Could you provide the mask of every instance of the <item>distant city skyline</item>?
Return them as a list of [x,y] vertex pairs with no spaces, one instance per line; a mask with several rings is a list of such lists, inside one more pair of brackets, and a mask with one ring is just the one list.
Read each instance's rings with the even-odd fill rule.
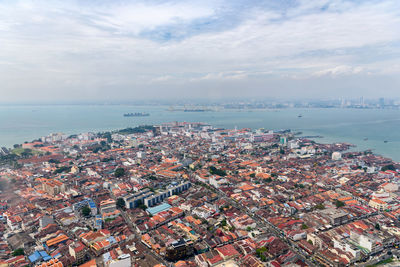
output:
[[142,99],[169,99],[278,98],[396,98],[400,97],[400,2],[394,0],[338,1],[326,0],[246,1],[242,0],[226,1],[102,1],[15,1],[7,0],[0,3],[0,91],[2,103],[35,102],[136,101]]

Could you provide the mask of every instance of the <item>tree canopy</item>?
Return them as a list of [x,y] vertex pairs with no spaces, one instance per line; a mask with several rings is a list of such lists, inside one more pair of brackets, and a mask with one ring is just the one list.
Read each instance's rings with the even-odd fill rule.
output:
[[17,256],[24,255],[25,254],[23,248],[19,248],[15,250],[14,250],[12,254],[13,256]]
[[335,204],[337,208],[345,206],[345,203],[339,200],[336,200]]
[[217,167],[211,166],[209,170],[210,174],[213,174],[221,176],[226,176],[226,172],[223,170],[215,168]]
[[86,206],[82,208],[81,211],[82,215],[85,217],[89,217],[91,213],[91,209],[87,206]]
[[116,206],[120,209],[126,208],[125,207],[125,202],[123,198],[118,198],[116,202]]
[[392,164],[388,164],[390,165],[387,165],[381,168],[383,169],[380,170],[385,171],[389,170],[396,171],[396,169],[394,165]]
[[121,167],[120,167],[116,169],[114,174],[116,178],[117,177],[118,178],[124,176],[125,174],[125,169]]

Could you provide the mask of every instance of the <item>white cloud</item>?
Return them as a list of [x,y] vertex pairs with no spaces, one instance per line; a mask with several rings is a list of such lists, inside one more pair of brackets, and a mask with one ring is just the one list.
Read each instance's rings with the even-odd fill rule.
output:
[[118,5],[110,7],[107,11],[102,8],[97,12],[102,14],[95,16],[92,20],[96,25],[108,27],[122,34],[138,34],[143,31],[148,30],[153,30],[157,27],[179,22],[184,23],[192,20],[210,16],[214,14],[214,10],[212,8],[205,6],[194,6],[187,3],[182,4],[172,3],[166,3],[153,5],[149,5],[144,3],[131,3],[133,4]]
[[[251,86],[261,81],[269,82],[284,77],[288,80],[346,76],[351,77],[366,73],[373,75],[399,75],[400,70],[398,66],[400,51],[400,1],[369,1],[358,3],[346,1],[320,0],[316,1],[300,1],[298,6],[288,7],[285,11],[269,9],[250,8],[234,11],[242,15],[233,18],[222,13],[231,2],[194,2],[190,1],[161,3],[141,2],[125,4],[121,2],[86,6],[78,2],[22,1],[17,5],[11,1],[0,6],[0,79],[2,86],[0,93],[13,100],[24,94],[28,97],[58,97],[60,92],[82,88],[91,91],[107,86],[113,86],[122,92],[133,93],[133,87],[142,92],[147,85],[158,86],[164,90],[172,90],[177,83],[188,83],[194,89],[196,83],[207,81],[218,83],[245,81]],[[150,32],[156,35],[159,30],[160,34],[177,31],[182,38],[156,41],[145,34]],[[67,97],[79,97],[79,94],[65,93]],[[185,35],[190,26],[194,31]],[[213,24],[216,20],[221,22],[218,27]],[[380,51],[385,51],[385,57],[381,57]],[[185,25],[185,30],[175,28]],[[198,19],[204,24],[196,25]]]
[[331,76],[345,75],[358,74],[365,70],[361,67],[354,67],[343,65],[340,66],[337,66],[333,68],[326,69],[315,72],[313,75],[318,76],[322,76],[326,75]]
[[240,80],[244,79],[248,77],[248,74],[243,71],[229,71],[229,72],[209,73],[203,76],[197,78],[193,78],[189,81],[195,82],[197,81],[210,80]]
[[150,81],[153,83],[164,82],[172,80],[175,77],[168,75],[162,75],[164,76],[160,76],[155,78]]

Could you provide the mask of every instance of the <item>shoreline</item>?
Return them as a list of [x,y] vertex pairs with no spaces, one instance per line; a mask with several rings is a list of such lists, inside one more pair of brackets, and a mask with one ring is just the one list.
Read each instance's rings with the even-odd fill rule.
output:
[[[135,111],[152,113],[149,117],[124,118],[121,114],[131,111],[124,105],[104,105],[90,106],[84,105],[56,106],[47,106],[25,107],[17,106],[0,108],[0,146],[11,147],[15,144],[47,135],[53,132],[62,132],[68,134],[87,132],[111,131],[117,129],[147,124],[158,124],[170,121],[203,121],[216,127],[229,128],[246,128],[257,129],[261,128],[276,129],[290,129],[303,132],[303,136],[324,136],[318,140],[323,143],[346,142],[357,145],[361,150],[372,149],[378,153],[394,159],[400,162],[400,144],[400,140],[396,132],[400,131],[398,111],[384,109],[380,110],[321,109],[313,108],[314,109],[294,108],[264,111],[246,112],[231,111],[207,112],[169,112],[165,111],[166,106],[151,106],[145,105],[133,106]],[[301,112],[302,118],[297,117]],[[386,139],[389,143],[383,143]]]
[[[356,145],[351,143],[343,142],[317,142],[313,139],[319,139],[318,141],[325,138],[324,136],[320,135],[305,135],[297,136],[304,133],[297,131],[298,132],[290,130],[292,129],[280,130],[274,130],[274,133],[288,132],[292,134],[294,138],[299,140],[304,139],[304,140],[308,139],[314,142],[319,145],[342,145],[348,148],[341,150],[341,152],[348,153],[348,152],[361,153],[370,153],[375,156],[385,158],[396,164],[399,162],[390,157],[375,152],[374,149],[361,149]],[[93,134],[98,137],[102,136],[108,133],[112,134],[115,133],[119,133],[125,130],[130,129],[145,127],[154,127],[158,125],[140,125],[133,128],[132,127],[113,129],[111,130],[75,133],[71,134],[57,133],[51,133],[47,136],[57,135],[61,134],[67,136],[66,139],[76,136],[86,134]],[[40,141],[41,137],[39,137],[30,141],[24,141],[23,143],[15,144],[18,147],[13,147],[7,148],[10,153],[1,153],[4,146],[0,146],[0,158],[4,156],[12,155],[13,154],[19,157],[22,155],[25,150],[23,148],[24,144],[34,143],[35,142]],[[32,150],[33,156],[43,156],[47,154],[39,149],[30,148],[26,148]],[[224,130],[232,130],[234,129],[228,128],[221,128]],[[23,150],[18,153],[14,152],[19,149]],[[199,122],[202,124],[208,125],[208,123]],[[254,131],[258,129],[250,129]]]

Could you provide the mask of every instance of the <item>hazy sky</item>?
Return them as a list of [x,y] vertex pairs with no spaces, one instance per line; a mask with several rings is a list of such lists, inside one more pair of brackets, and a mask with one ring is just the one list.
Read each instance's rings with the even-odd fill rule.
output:
[[148,98],[184,98],[257,97],[313,97],[354,96],[377,97],[400,96],[400,0],[347,1],[337,0],[259,0],[141,1],[52,0],[34,1],[0,0],[0,102],[17,101],[122,100]]

